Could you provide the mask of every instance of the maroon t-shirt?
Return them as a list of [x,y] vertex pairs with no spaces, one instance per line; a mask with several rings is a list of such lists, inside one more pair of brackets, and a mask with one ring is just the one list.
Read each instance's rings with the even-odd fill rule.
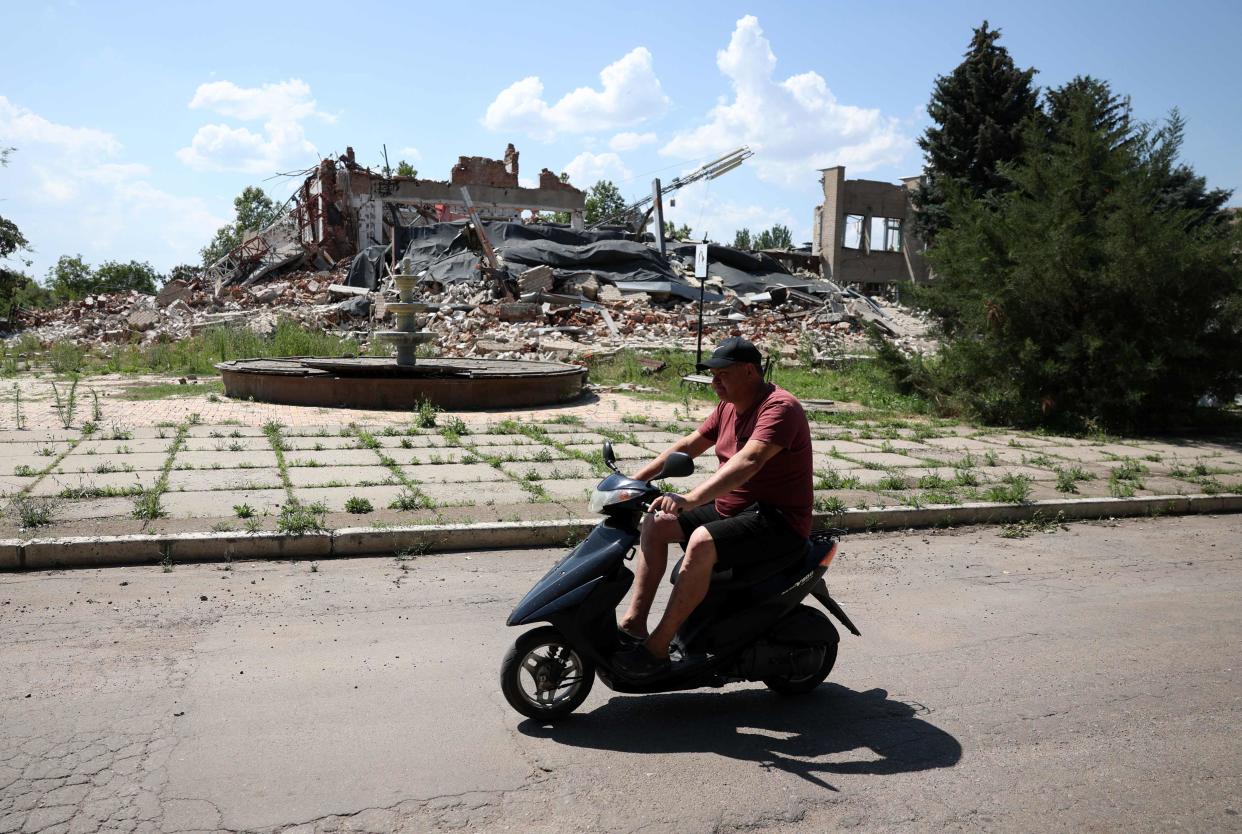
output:
[[812,447],[808,421],[802,406],[793,395],[773,384],[768,384],[761,400],[746,413],[738,414],[733,404],[721,402],[698,428],[699,434],[714,442],[716,454],[722,466],[753,438],[782,447],[749,481],[734,490],[715,499],[715,507],[722,517],[733,516],[756,502],[778,509],[792,528],[803,536],[809,536],[812,525],[813,479]]

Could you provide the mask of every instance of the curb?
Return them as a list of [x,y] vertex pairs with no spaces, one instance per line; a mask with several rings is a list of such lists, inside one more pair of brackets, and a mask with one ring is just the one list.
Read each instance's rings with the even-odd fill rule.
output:
[[[595,518],[465,525],[419,525],[381,528],[357,527],[297,535],[268,532],[252,534],[216,533],[74,537],[22,540],[0,540],[0,571],[170,563],[210,562],[265,559],[276,560],[321,559],[393,555],[409,550],[420,553],[491,549],[568,546],[585,535],[599,521]],[[928,508],[892,507],[815,515],[816,527],[833,526],[855,531],[1022,522],[1037,517],[1079,520],[1143,516],[1242,513],[1242,495],[1193,495],[1131,498],[1094,498],[1038,501],[1021,504],[976,503]]]

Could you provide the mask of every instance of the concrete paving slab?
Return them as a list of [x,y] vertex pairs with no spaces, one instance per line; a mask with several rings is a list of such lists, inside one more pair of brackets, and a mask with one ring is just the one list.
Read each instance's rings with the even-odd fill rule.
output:
[[426,464],[435,465],[460,462],[463,457],[472,454],[467,450],[456,447],[425,447],[416,449],[386,448],[382,453],[391,458],[401,466]]
[[174,438],[170,437],[161,439],[101,440],[82,440],[74,449],[74,454],[91,454],[166,453],[172,445]]
[[284,486],[278,468],[255,468],[253,469],[218,469],[173,470],[169,474],[167,487],[169,491],[180,492],[195,492],[217,490],[236,490],[278,488]]
[[277,467],[278,463],[274,453],[270,449],[266,451],[256,450],[245,452],[178,452],[174,462],[174,467],[189,465],[199,470],[256,467]]
[[286,449],[286,455],[303,451],[320,451],[342,449],[357,449],[357,437],[342,437],[338,436],[324,437],[311,436],[307,437],[299,436],[287,437],[283,437]]
[[998,445],[981,439],[955,436],[955,437],[928,438],[924,444],[952,451],[994,450]]
[[992,467],[980,467],[975,470],[980,476],[981,480],[985,483],[999,483],[1007,476],[1022,476],[1035,480],[1056,481],[1056,473],[1050,470],[1029,466],[1003,464]]
[[477,463],[471,464],[421,465],[401,467],[407,477],[419,483],[465,483],[503,481],[508,479],[506,474],[486,464]]
[[1142,477],[1143,489],[1136,494],[1143,495],[1178,495],[1199,494],[1203,492],[1202,488],[1198,485],[1177,479],[1157,476]]
[[290,425],[282,431],[282,436],[301,436],[305,437],[314,436],[318,437],[339,436],[343,434],[352,435],[352,430],[346,425],[337,424],[335,425]]
[[58,441],[70,441],[80,439],[81,433],[73,429],[68,430],[43,428],[0,431],[0,442],[48,443]]
[[866,464],[873,464],[885,467],[901,467],[924,466],[923,461],[917,458],[893,453],[872,452],[868,453],[853,453],[846,456],[851,460]]
[[372,466],[341,466],[289,468],[287,472],[291,483],[295,488],[314,487],[323,487],[331,485],[355,486],[361,483],[369,483],[382,484],[388,480],[398,480],[389,468],[377,464]]
[[479,483],[441,482],[424,482],[419,484],[419,490],[438,503],[461,505],[488,505],[519,504],[530,501],[532,496],[514,481],[505,480]]
[[684,434],[662,431],[636,430],[632,432],[641,445],[651,448],[655,451],[660,452],[685,436]]
[[375,438],[383,448],[413,448],[444,447],[452,445],[443,437],[437,434],[418,434],[416,435],[388,436],[376,436]]
[[1071,461],[1086,462],[1108,461],[1110,456],[1098,447],[1082,445],[1062,445],[1045,446],[1040,449],[1040,454],[1061,457]]
[[399,485],[387,485],[383,486],[316,488],[295,488],[294,494],[298,500],[304,503],[312,503],[321,502],[326,505],[329,512],[346,512],[345,504],[351,498],[361,498],[369,500],[374,508],[372,513],[353,514],[360,524],[364,524],[377,510],[386,509],[406,487]]
[[168,458],[167,452],[140,453],[121,455],[104,453],[94,454],[78,454],[76,450],[72,454],[65,456],[56,467],[66,473],[79,472],[126,471],[127,466],[133,470],[162,470]]
[[523,434],[502,434],[480,433],[479,434],[462,435],[462,442],[473,446],[517,446],[532,445],[539,442]]
[[171,441],[177,434],[177,428],[174,426],[139,426],[129,430],[132,440],[156,440],[161,439]]
[[[28,455],[10,455],[5,457],[0,465],[0,474],[7,475],[15,475],[20,471],[26,471],[43,472],[56,458],[32,454]],[[30,477],[23,475],[19,477]]]
[[554,438],[559,444],[588,444],[594,446],[597,450],[606,438],[602,435],[592,432],[580,430],[557,433]]
[[249,505],[257,516],[265,513],[276,514],[288,498],[285,489],[268,489],[168,492],[161,495],[161,502],[171,518],[234,518],[240,527],[245,522],[237,516],[234,506]]
[[528,473],[535,472],[543,479],[553,480],[558,479],[595,477],[594,471],[590,465],[584,461],[572,459],[548,462],[512,462],[502,464],[502,469],[511,476],[515,478],[526,478]]
[[187,437],[180,450],[187,452],[243,452],[253,450],[271,451],[272,447],[268,438],[264,436],[255,436],[236,438],[211,438]]
[[872,453],[878,449],[861,442],[833,439],[831,440],[812,440],[812,448],[814,452],[826,454],[835,451],[843,454],[860,453]]
[[131,473],[121,472],[104,474],[88,473],[47,475],[32,490],[33,495],[57,495],[65,490],[111,489],[121,490],[150,489],[158,479],[160,472],[144,471]]
[[25,478],[14,476],[0,476],[0,496],[6,497],[21,492],[28,486],[35,482],[33,478]]
[[195,438],[208,438],[218,435],[222,435],[226,437],[262,437],[265,433],[261,426],[227,426],[203,424],[188,427],[187,436]]
[[131,517],[135,500],[131,497],[114,497],[112,498],[78,499],[62,499],[55,505],[54,516],[58,522],[80,520],[89,520]]
[[[651,450],[623,442],[619,443],[613,441],[612,445],[615,456],[619,459],[623,458],[643,460],[651,460],[654,456]],[[601,451],[604,438],[598,444],[584,443],[565,444],[566,448],[584,454],[589,454]]]
[[501,446],[479,447],[481,452],[491,455],[499,455],[508,460],[515,461],[563,460],[568,457],[565,453],[553,446],[537,443],[506,447]]
[[312,467],[316,465],[320,467],[351,466],[370,466],[379,465],[379,456],[376,451],[368,448],[358,449],[347,449],[316,451],[285,452],[285,464],[290,469]]
[[539,481],[541,487],[553,498],[557,500],[586,501],[599,482],[599,478],[589,477]]
[[817,504],[835,496],[849,509],[864,509],[874,507],[894,506],[899,503],[896,499],[874,492],[864,490],[846,489],[844,490],[816,490],[814,496]]

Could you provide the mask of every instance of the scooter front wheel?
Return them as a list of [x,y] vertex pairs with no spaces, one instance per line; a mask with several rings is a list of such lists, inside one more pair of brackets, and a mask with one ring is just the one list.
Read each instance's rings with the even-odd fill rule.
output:
[[564,717],[581,705],[588,695],[594,683],[595,665],[572,648],[558,630],[551,626],[543,626],[521,635],[508,650],[502,662],[500,678],[501,689],[508,703],[521,714],[536,720],[547,721]]

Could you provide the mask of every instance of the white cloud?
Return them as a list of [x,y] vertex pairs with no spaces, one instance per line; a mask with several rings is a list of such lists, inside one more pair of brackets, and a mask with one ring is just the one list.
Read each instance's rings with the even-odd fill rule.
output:
[[569,175],[570,182],[581,188],[587,188],[605,178],[614,182],[631,179],[632,173],[616,153],[606,152],[597,155],[585,150],[564,166],[562,170]]
[[756,204],[744,204],[722,199],[712,191],[710,182],[698,182],[679,190],[676,195],[676,206],[671,206],[665,201],[664,213],[665,219],[679,226],[689,225],[696,240],[706,234],[714,241],[731,244],[737,231],[744,227],[755,233],[781,223],[791,229],[796,244],[810,239],[810,215],[800,220],[784,205],[768,206]]
[[201,126],[188,146],[177,151],[177,157],[195,170],[236,171],[251,173],[270,173],[283,167],[314,162],[318,156],[315,146],[307,139],[302,122],[313,116],[331,123],[336,118],[319,110],[308,85],[298,79],[248,88],[240,87],[228,80],[200,84],[188,106],[192,109],[203,109],[218,115],[243,121],[262,121],[263,133],[257,133],[247,128],[218,123]]
[[655,143],[658,136],[653,132],[640,133],[630,132],[622,132],[613,136],[609,143],[609,148],[614,151],[621,152],[633,151],[645,145]]
[[422,153],[416,147],[408,146],[397,151],[397,158],[413,162],[422,160]]
[[113,135],[99,129],[56,124],[0,95],[0,146],[14,146],[18,149],[3,172],[6,191],[14,195],[5,206],[5,216],[15,220],[34,248],[32,273],[40,278],[60,254],[80,253],[94,265],[106,260],[147,260],[163,271],[180,262],[197,262],[199,249],[228,218],[213,213],[202,199],[171,194],[152,183],[153,173],[146,165],[122,160],[123,144]]
[[554,104],[544,101],[544,85],[538,76],[532,76],[519,80],[500,92],[488,107],[482,123],[491,130],[519,130],[543,140],[551,140],[561,133],[586,133],[611,130],[636,124],[662,114],[667,109],[669,102],[653,69],[651,52],[639,46],[600,72],[601,88],[581,87],[571,91]]
[[733,101],[723,101],[708,112],[705,123],[677,135],[660,150],[662,154],[684,158],[697,158],[723,153],[746,143],[757,153],[751,164],[763,180],[793,186],[813,181],[815,169],[841,164],[860,174],[883,165],[899,165],[915,147],[911,138],[902,131],[900,121],[876,110],[840,103],[821,76],[814,72],[800,73],[779,81],[774,78],[776,58],[754,15],[739,19],[727,48],[717,53],[717,66],[733,87]]

